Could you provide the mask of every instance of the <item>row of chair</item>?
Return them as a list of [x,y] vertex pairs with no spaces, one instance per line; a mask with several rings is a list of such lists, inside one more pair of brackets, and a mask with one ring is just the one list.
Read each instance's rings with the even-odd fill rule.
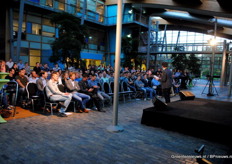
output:
[[[131,94],[134,93],[134,92],[130,90],[126,82],[122,81],[120,81],[119,84],[119,95],[122,95],[124,103],[125,101],[125,97],[127,94],[129,98],[131,98]],[[100,90],[104,92],[110,96],[113,96],[114,94],[114,82],[109,82],[111,83],[105,82],[101,83],[98,83],[98,85],[100,88]]]

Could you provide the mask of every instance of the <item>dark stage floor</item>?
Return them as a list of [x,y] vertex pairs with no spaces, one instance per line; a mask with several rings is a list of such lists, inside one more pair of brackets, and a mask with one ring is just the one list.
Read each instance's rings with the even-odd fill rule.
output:
[[210,139],[211,140],[226,144],[231,143],[231,139],[232,135],[230,134],[232,129],[232,102],[225,102],[213,100],[200,99],[198,98],[194,100],[183,101],[179,101],[173,102],[167,105],[166,109],[160,108],[156,110],[152,107],[144,109],[142,118],[141,123],[150,126],[160,127],[171,130],[177,131],[202,138]]

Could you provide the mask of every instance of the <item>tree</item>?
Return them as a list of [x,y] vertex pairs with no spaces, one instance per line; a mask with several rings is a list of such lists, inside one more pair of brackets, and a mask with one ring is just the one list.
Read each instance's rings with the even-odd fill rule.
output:
[[201,64],[198,62],[200,62],[200,58],[199,60],[195,55],[196,54],[190,54],[188,61],[187,69],[189,69],[192,73],[196,75],[200,75],[200,68]]
[[187,55],[185,54],[172,54],[172,57],[171,57],[173,61],[172,60],[172,65],[175,69],[180,70],[185,70],[187,68],[188,58],[187,60]]
[[173,61],[172,60],[172,65],[175,69],[179,70],[183,70],[187,69],[191,71],[192,73],[196,75],[200,75],[200,66],[201,66],[199,62],[201,60],[199,59],[194,55],[196,54],[190,54],[188,58],[186,54],[172,54],[172,57],[171,57]]
[[54,63],[58,62],[65,63],[67,68],[69,65],[74,66],[74,62],[79,68],[81,62],[80,59],[80,53],[82,48],[85,43],[85,38],[88,37],[88,31],[86,26],[84,25],[80,25],[80,19],[71,14],[64,12],[61,13],[56,13],[52,15],[50,20],[52,24],[55,24],[59,31],[59,37],[54,40],[51,44],[51,45],[53,52],[51,58],[50,56],[50,61]]
[[135,64],[136,68],[140,63],[141,61],[139,57],[138,58],[138,53],[139,39],[137,38],[122,37],[122,52],[123,52],[125,56],[123,60],[122,61],[124,67],[127,66],[130,68],[132,67],[132,63],[131,60],[134,59]]

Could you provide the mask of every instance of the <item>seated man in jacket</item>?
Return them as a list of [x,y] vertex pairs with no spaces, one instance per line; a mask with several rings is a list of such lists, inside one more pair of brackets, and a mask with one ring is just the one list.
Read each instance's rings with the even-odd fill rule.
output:
[[72,97],[76,100],[77,100],[80,105],[80,111],[78,112],[83,112],[88,113],[88,110],[86,110],[86,103],[90,100],[90,96],[82,93],[77,92],[81,89],[80,88],[77,81],[75,81],[76,75],[76,73],[72,72],[70,72],[69,77],[69,79],[65,81],[65,84],[67,88],[67,91],[70,93],[72,93]]
[[26,88],[28,81],[29,83],[28,79],[25,74],[26,72],[24,68],[19,71],[19,75],[17,75],[15,79],[16,79],[17,82],[19,87],[18,92],[19,92],[18,95],[18,100],[19,102],[17,103],[22,104],[23,108],[26,104],[26,97],[27,95]]
[[95,89],[97,93],[97,96],[103,101],[105,100],[109,103],[107,104],[111,104],[111,100],[110,96],[105,93],[106,92],[100,91],[100,88],[97,83],[96,79],[96,75],[94,75],[96,74],[92,75],[91,79],[89,80],[88,81],[89,86]]
[[69,105],[72,98],[72,94],[68,93],[61,92],[58,87],[57,82],[58,84],[58,78],[59,78],[57,74],[58,73],[52,73],[51,75],[51,79],[47,82],[46,89],[46,93],[48,98],[52,101],[64,101],[64,103],[65,104],[61,105],[60,114],[59,112],[58,116],[63,117],[67,117],[67,114],[66,116],[65,112],[68,106]]
[[[83,74],[82,76],[82,80],[78,83],[80,87],[80,92],[86,94],[90,96],[94,103],[97,108],[97,110],[101,112],[105,112],[106,111],[102,109],[103,103],[103,102],[97,95],[97,90],[94,88],[89,86],[88,82],[87,79],[88,81],[88,76],[87,74]],[[91,105],[92,107],[92,104]]]
[[145,87],[145,85],[141,80],[141,76],[138,76],[135,82],[135,85],[137,89],[143,91],[144,93],[145,98],[143,99],[146,100],[147,98],[147,94],[149,94],[149,98],[152,99],[154,97],[155,93],[154,89],[153,89],[149,87]]
[[[48,78],[48,73],[44,71],[41,71],[39,74],[40,78],[36,81],[36,84],[38,89],[38,93],[39,97],[43,97],[40,99],[40,105],[43,106],[44,106],[44,88],[45,88],[48,81],[47,76]],[[47,111],[49,111],[48,108]],[[42,108],[43,110],[43,107]]]

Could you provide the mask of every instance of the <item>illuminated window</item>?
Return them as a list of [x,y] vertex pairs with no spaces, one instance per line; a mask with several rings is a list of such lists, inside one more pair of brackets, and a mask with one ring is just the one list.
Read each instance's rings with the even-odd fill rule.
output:
[[34,66],[36,65],[36,62],[40,62],[41,60],[41,51],[39,50],[31,50],[29,51],[30,55],[30,60],[29,65],[33,67]]
[[50,7],[53,7],[53,0],[46,0],[46,5]]
[[59,3],[58,8],[60,10],[65,10],[65,0],[59,0],[58,3]]
[[37,24],[34,24],[33,22],[32,27],[32,34],[41,35],[41,25]]

